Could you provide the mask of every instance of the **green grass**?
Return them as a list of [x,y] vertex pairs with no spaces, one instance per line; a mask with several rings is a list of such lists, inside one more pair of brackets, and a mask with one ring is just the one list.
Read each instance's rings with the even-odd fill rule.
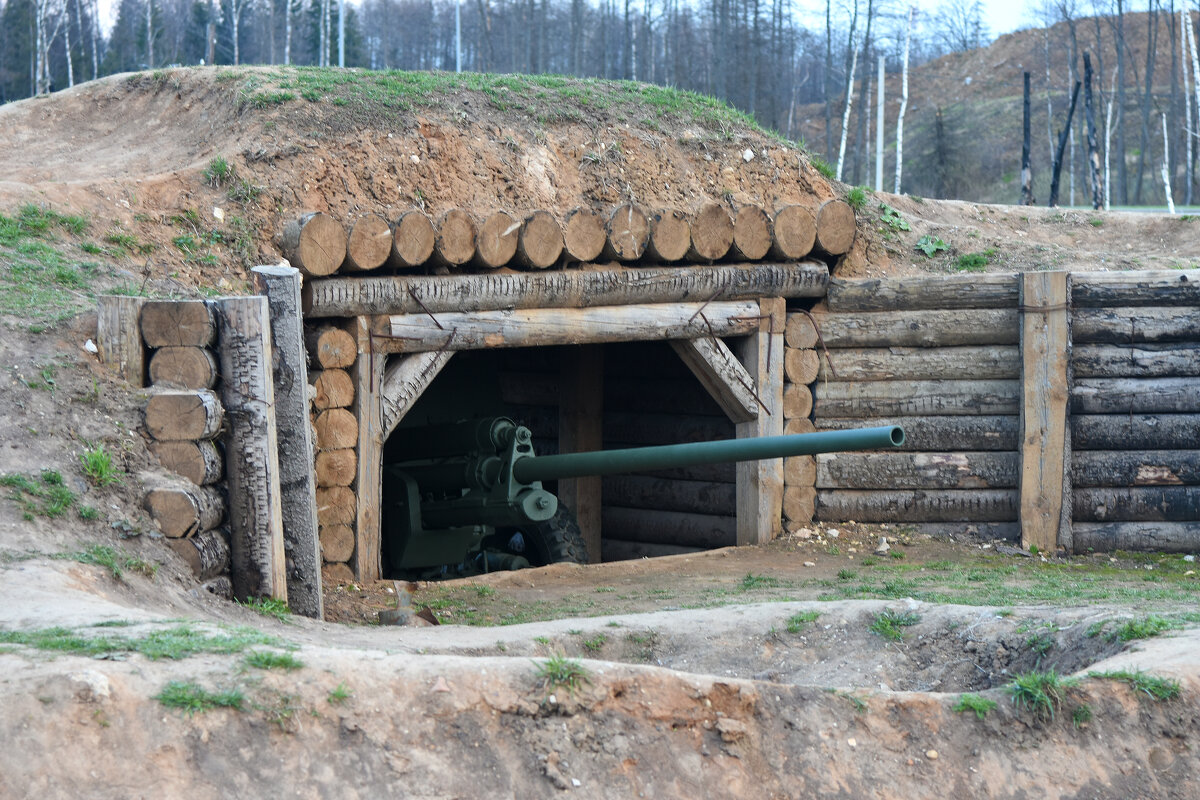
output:
[[143,559],[107,545],[94,545],[84,550],[63,554],[59,557],[76,561],[80,563],[106,567],[114,579],[122,579],[126,570],[140,574],[151,579],[155,577],[158,568],[155,564],[148,562]]
[[280,653],[269,651],[255,650],[245,655],[244,662],[247,666],[260,669],[282,669],[290,671],[302,668],[304,664],[289,652]]
[[212,692],[195,683],[189,682],[172,681],[154,698],[164,705],[185,711],[189,716],[215,708],[230,708],[239,711],[243,709],[245,698],[241,691],[236,689]]
[[1139,620],[1129,620],[1108,634],[1109,639],[1125,642],[1155,637],[1166,631],[1179,627],[1179,623],[1157,615],[1151,615]]
[[831,165],[821,157],[815,154],[809,153],[810,162],[815,170],[824,177],[829,180],[836,180],[836,172],[833,166]]
[[607,637],[603,634],[597,634],[597,635],[582,642],[583,647],[590,652],[594,653],[601,650],[607,642]]
[[1006,688],[1014,704],[1022,708],[1030,710],[1038,719],[1052,719],[1065,702],[1068,691],[1079,683],[1077,679],[1062,676],[1052,669],[1045,671],[1034,671],[1018,674]]
[[1178,680],[1150,675],[1140,670],[1134,671],[1120,670],[1098,673],[1094,672],[1089,673],[1089,677],[1124,682],[1140,697],[1144,696],[1157,701],[1177,699],[1181,691],[1181,686]]
[[742,592],[765,588],[774,588],[783,585],[783,582],[776,578],[769,576],[757,575],[748,572],[739,585]]
[[215,188],[219,188],[229,183],[234,179],[236,172],[236,167],[223,156],[219,155],[211,159],[202,174],[207,182]]
[[233,201],[245,205],[251,203],[257,200],[262,192],[261,188],[244,179],[240,179],[231,186],[227,193],[228,197]]
[[886,225],[894,231],[908,231],[912,228],[907,221],[903,218],[897,209],[885,203],[880,202],[879,207],[881,214],[880,219]]
[[966,253],[959,256],[956,260],[954,266],[956,270],[968,272],[983,272],[997,252],[993,249],[989,249],[985,251]]
[[949,246],[941,238],[926,234],[919,238],[915,246],[916,250],[925,254],[926,257],[931,257],[937,253],[948,250]]
[[797,634],[808,624],[815,621],[820,616],[819,612],[813,611],[795,613],[787,619],[786,626],[786,630],[792,634]]
[[287,622],[292,612],[285,601],[272,598],[264,598],[252,597],[245,601],[236,601],[241,605],[257,612],[262,615],[271,617],[283,622]]
[[900,641],[904,639],[904,633],[903,628],[915,625],[920,622],[920,616],[912,612],[898,612],[886,610],[875,618],[869,627],[870,631],[886,639],[894,641]]
[[101,444],[86,447],[80,456],[80,460],[85,474],[94,485],[101,486],[107,486],[122,483],[120,472],[113,462],[112,454]]
[[562,689],[572,693],[590,683],[590,673],[581,663],[562,654],[554,654],[539,664],[536,675],[541,682],[543,689],[548,692]]
[[58,627],[28,631],[0,631],[0,643],[21,645],[40,651],[89,656],[97,656],[116,653],[138,653],[152,660],[164,659],[177,660],[204,653],[223,654],[237,654],[255,645],[285,647],[284,642],[248,628],[234,628],[227,631],[212,632],[186,625],[154,630],[140,636],[102,635],[88,635],[68,628]]
[[36,515],[52,519],[63,516],[76,501],[75,495],[65,485],[61,474],[53,470],[43,470],[38,480],[18,473],[9,473],[0,475],[0,486],[12,489],[10,496],[22,509],[24,518],[31,521]]
[[987,714],[997,707],[997,702],[993,700],[974,693],[968,693],[961,695],[951,710],[959,713],[963,713],[969,711],[974,713],[981,720],[986,718]]
[[867,195],[870,189],[864,186],[858,186],[849,190],[846,197],[846,201],[856,212],[862,209],[866,206],[867,200]]
[[348,688],[344,682],[342,682],[327,694],[327,701],[331,704],[338,705],[342,704],[352,697],[354,692]]
[[63,235],[77,237],[84,234],[90,226],[86,218],[57,212],[49,208],[27,204],[18,208],[14,216],[0,215],[0,315],[15,317],[36,332],[91,307],[95,300],[90,287],[99,274],[100,266],[93,262],[82,262],[66,255],[74,247],[61,239]]

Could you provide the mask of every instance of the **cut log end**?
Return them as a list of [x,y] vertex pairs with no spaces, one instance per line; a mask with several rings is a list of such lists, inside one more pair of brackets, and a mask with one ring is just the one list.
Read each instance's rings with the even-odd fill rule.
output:
[[150,443],[150,449],[163,466],[197,485],[209,485],[224,478],[224,467],[223,458],[219,449],[212,441],[160,441]]
[[217,527],[226,516],[226,503],[224,497],[217,489],[211,488],[178,484],[150,489],[145,496],[144,505],[151,517],[158,525],[164,536],[171,538],[182,538]]
[[316,435],[316,445],[319,450],[337,450],[354,447],[358,441],[358,422],[354,414],[344,408],[333,408],[320,412],[314,424]]
[[573,210],[567,215],[563,229],[564,248],[569,258],[575,261],[588,262],[596,260],[601,254],[606,244],[605,222],[601,216],[589,208],[580,207]]
[[772,245],[772,220],[760,206],[748,205],[739,209],[734,219],[734,236],[732,252],[735,257],[751,261],[759,261],[766,257]]
[[460,266],[470,261],[475,254],[477,229],[474,221],[469,213],[460,209],[452,209],[444,214],[439,221],[437,235],[435,241],[435,252],[437,257],[443,264],[451,266]]
[[856,230],[856,222],[853,209],[845,202],[840,200],[829,200],[821,205],[816,216],[816,246],[821,250],[831,255],[841,255],[849,251],[854,241]]
[[337,486],[320,488],[316,489],[317,516],[319,525],[324,526],[341,524],[346,525],[353,523],[356,517],[357,511],[356,497],[353,491],[349,487]]
[[393,237],[392,230],[387,220],[376,214],[369,214],[356,221],[351,228],[346,245],[346,256],[341,268],[350,271],[369,271],[381,267],[387,260],[391,252]]
[[474,262],[478,266],[485,269],[496,269],[504,266],[512,260],[516,253],[518,242],[518,235],[521,225],[504,211],[498,211],[489,215],[478,229]]
[[317,328],[310,328],[305,331],[305,343],[310,365],[315,369],[344,369],[352,365],[357,357],[357,347],[354,337],[346,330],[333,326],[322,326]]
[[155,439],[162,441],[212,439],[220,429],[224,414],[222,406],[213,393],[205,390],[190,392],[166,392],[154,395],[148,400],[145,411],[145,423],[148,433]]
[[729,252],[734,240],[734,228],[733,221],[724,207],[715,203],[706,203],[697,210],[693,217],[692,224],[691,245],[688,251],[689,260],[711,262],[721,259]]
[[651,233],[647,248],[647,254],[655,260],[667,262],[677,261],[685,257],[691,244],[691,228],[687,215],[682,211],[675,209],[661,209],[654,212],[651,218]]
[[207,347],[215,340],[216,326],[213,314],[207,303],[198,300],[194,301],[146,301],[142,307],[140,314],[140,324],[143,338],[147,346],[156,348],[180,346]]
[[785,342],[788,347],[797,348],[814,348],[818,343],[817,329],[811,317],[805,313],[796,312],[787,314],[785,333]]
[[431,257],[434,251],[437,236],[432,222],[423,212],[412,210],[403,214],[395,221],[391,249],[388,266],[399,269],[417,267],[426,263]]
[[798,205],[784,206],[777,211],[773,223],[773,240],[770,252],[773,257],[780,260],[789,261],[803,258],[809,254],[814,246],[816,234],[816,223],[814,215],[808,208]]
[[520,228],[517,252],[517,258],[520,264],[535,269],[545,269],[557,263],[564,249],[564,234],[556,219],[546,211],[538,210],[526,218]]
[[605,224],[606,242],[603,252],[608,258],[624,261],[633,261],[641,258],[645,252],[651,230],[649,217],[643,209],[633,204],[624,204],[615,208]]
[[346,258],[347,237],[343,226],[326,214],[317,212],[305,215],[289,223],[285,228],[282,239],[284,254],[291,264],[309,277],[322,277],[335,273]]
[[150,359],[149,372],[151,384],[181,389],[210,389],[215,385],[218,375],[218,371],[215,357],[207,348],[197,347],[179,347],[174,346],[159,348]]
[[319,536],[322,559],[327,563],[340,563],[349,561],[353,554],[355,543],[355,535],[353,530],[350,526],[343,524],[335,524],[327,526],[321,526]]
[[345,370],[335,369],[310,372],[310,379],[315,390],[313,405],[316,409],[321,410],[332,408],[347,408],[353,403],[355,392],[354,381]]

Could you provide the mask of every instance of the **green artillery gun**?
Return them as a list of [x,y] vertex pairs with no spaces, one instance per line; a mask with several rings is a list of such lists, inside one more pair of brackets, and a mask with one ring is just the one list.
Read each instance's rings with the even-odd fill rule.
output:
[[585,545],[577,525],[553,494],[542,487],[543,481],[842,451],[895,448],[904,444],[904,429],[894,426],[542,456],[534,455],[531,430],[505,417],[493,417],[411,430],[405,443],[403,460],[384,465],[384,554],[393,577],[426,578],[442,574],[464,575],[564,561],[586,561]]

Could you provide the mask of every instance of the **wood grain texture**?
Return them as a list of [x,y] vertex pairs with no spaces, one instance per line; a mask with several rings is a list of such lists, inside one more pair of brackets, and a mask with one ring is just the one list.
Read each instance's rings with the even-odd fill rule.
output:
[[291,221],[285,227],[281,236],[283,254],[292,267],[299,269],[306,276],[316,278],[334,274],[345,260],[347,240],[346,232],[341,224],[328,215],[320,212],[311,212]]
[[188,538],[168,540],[167,544],[188,564],[196,578],[201,581],[206,581],[229,571],[230,562],[229,534],[227,530],[210,530]]
[[1075,344],[1122,344],[1200,341],[1200,309],[1190,306],[1144,307],[1086,308],[1074,309],[1072,317],[1072,336]]
[[97,298],[98,307],[97,326],[97,345],[101,359],[106,366],[123,380],[136,387],[146,386],[146,355],[139,320],[146,298],[103,295]]
[[1073,414],[1191,414],[1200,413],[1200,382],[1195,378],[1080,378],[1074,381],[1071,393],[1071,410]]
[[391,250],[387,264],[392,269],[407,269],[424,265],[433,255],[437,234],[432,221],[422,212],[414,209],[401,214],[394,222]]
[[835,279],[830,282],[827,301],[830,312],[894,311],[901,312],[924,310],[944,311],[950,309],[1012,309],[1017,307],[1019,300],[1018,274],[984,274],[978,275],[861,279]]
[[849,418],[817,417],[816,428],[823,430],[844,430],[863,427],[900,425],[906,431],[906,441],[900,450],[941,452],[987,450],[1017,450],[1019,419],[1015,414],[1004,416],[895,416],[879,418]]
[[809,255],[814,246],[816,234],[816,221],[812,210],[802,205],[788,205],[777,210],[773,219],[773,239],[770,251],[771,256],[777,260],[788,261],[803,259]]
[[[816,370],[818,352],[793,350],[788,353],[812,353],[813,377],[808,380],[849,381],[878,381],[954,380],[968,375],[974,380],[1001,380],[1019,378],[1021,365],[1020,352],[1016,346],[969,346],[920,348],[900,347],[878,348],[838,348],[820,352],[820,372]],[[798,372],[799,377],[807,376],[808,372]]]
[[213,441],[154,441],[149,444],[149,449],[164,467],[198,485],[209,485],[224,479],[224,461],[222,453]]
[[600,257],[606,242],[606,236],[603,217],[592,209],[585,207],[578,207],[568,213],[563,224],[564,251],[568,259],[579,262],[590,262]]
[[967,416],[1013,415],[1018,413],[1020,385],[1016,380],[993,380],[989,381],[948,380],[944,381],[882,381],[814,383],[814,406],[816,417],[863,417],[926,415]]
[[1017,488],[1018,458],[1016,452],[957,452],[923,453],[839,453],[817,455],[816,486],[821,489],[999,489]]
[[[833,312],[817,310],[811,312],[826,347],[866,348],[871,347],[949,347],[991,345],[1017,345],[1019,341],[1019,317],[1014,303],[1014,308],[965,310],[959,309]],[[956,280],[948,278],[950,282],[957,284]]]
[[[759,301],[756,330],[739,344],[740,358],[757,390],[756,395],[763,405],[756,419],[735,424],[736,437],[740,439],[782,435],[784,427],[783,400],[785,379],[783,370],[785,314],[785,301],[781,298],[765,298]],[[783,493],[783,458],[737,463],[737,544],[760,544],[771,540],[781,529]]]
[[1184,450],[1076,450],[1072,455],[1072,484],[1078,487],[1114,487],[1186,485],[1200,484],[1200,450],[1188,449]]
[[1077,522],[1073,525],[1076,552],[1112,552],[1119,551],[1170,553],[1194,553],[1200,549],[1200,521],[1182,522]]
[[816,226],[815,247],[831,255],[841,255],[849,251],[853,244],[857,230],[854,211],[844,200],[830,199],[821,204],[815,216]]
[[516,256],[516,260],[519,265],[538,270],[546,269],[557,264],[564,250],[564,239],[562,230],[557,221],[548,211],[536,210],[525,218],[520,227]]
[[146,429],[152,438],[162,441],[211,439],[219,433],[225,418],[223,406],[214,393],[207,390],[190,391],[165,391],[154,394],[148,399],[144,416]]
[[1200,377],[1200,342],[1166,344],[1098,344],[1080,345],[1073,348],[1071,363],[1075,376],[1080,378],[1107,377],[1157,378],[1166,377]]
[[671,346],[688,367],[699,382],[730,419],[736,423],[747,422],[756,418],[760,412],[753,378],[727,345],[719,339],[709,338],[671,340]]
[[219,377],[216,359],[210,349],[197,347],[163,347],[154,351],[149,363],[150,382],[154,385],[179,389],[212,389]]
[[[560,454],[603,449],[604,379],[603,348],[595,344],[564,351],[558,376],[561,394],[558,412],[558,443]],[[589,563],[598,563],[602,556],[601,479],[595,475],[559,480],[557,493],[561,503],[574,514],[585,542]]]
[[155,348],[176,346],[209,347],[216,341],[216,322],[211,305],[204,300],[172,301],[147,300],[141,306],[140,319],[143,337],[147,346]]
[[1072,446],[1077,455],[1083,450],[1166,450],[1195,449],[1200,441],[1200,414],[1113,414],[1095,415],[1073,414],[1071,418]]
[[352,223],[347,239],[345,258],[341,266],[342,271],[361,272],[374,270],[384,265],[392,253],[393,233],[391,225],[380,215],[371,213],[360,217]]
[[994,489],[982,490],[978,489],[962,490],[818,490],[816,519],[829,522],[845,522],[851,520],[859,522],[1006,522],[1018,520],[1019,500],[1017,490]]
[[1186,306],[1197,307],[1200,303],[1200,269],[1181,270],[1135,271],[1121,272],[1078,272],[1072,283],[1072,303],[1073,307]]

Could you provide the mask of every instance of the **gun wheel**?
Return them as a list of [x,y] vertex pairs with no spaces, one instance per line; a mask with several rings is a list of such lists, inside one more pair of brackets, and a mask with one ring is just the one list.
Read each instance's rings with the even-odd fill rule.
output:
[[581,531],[573,513],[560,502],[557,512],[551,519],[514,528],[505,528],[497,531],[502,542],[512,542],[520,533],[523,553],[510,546],[505,548],[510,552],[522,555],[534,566],[542,566],[553,563],[567,562],[574,563],[587,563],[587,550]]

